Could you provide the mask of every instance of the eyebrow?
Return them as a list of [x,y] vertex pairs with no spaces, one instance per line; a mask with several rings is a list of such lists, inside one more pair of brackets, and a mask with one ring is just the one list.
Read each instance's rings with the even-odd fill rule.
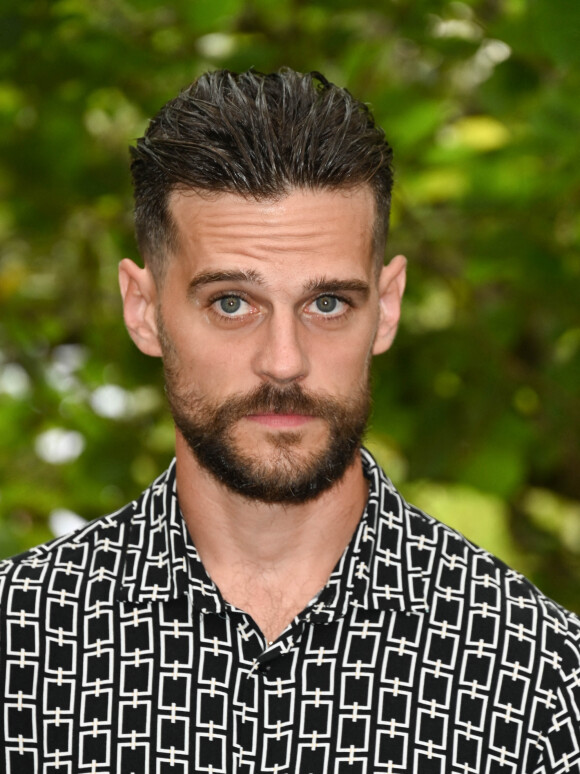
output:
[[[223,282],[246,282],[264,286],[266,282],[259,273],[252,270],[224,270],[211,272],[201,272],[192,279],[188,286],[188,294],[192,294],[198,289],[207,285]],[[307,281],[304,286],[305,292],[331,293],[342,292],[355,292],[361,294],[366,299],[370,293],[370,287],[367,282],[357,279],[348,279],[342,280],[320,277]]]
[[370,284],[362,280],[354,279],[341,280],[329,279],[324,277],[320,277],[307,282],[304,289],[309,292],[335,293],[338,292],[356,292],[361,294],[366,298],[370,295]]
[[257,272],[250,270],[246,271],[242,270],[235,270],[227,271],[223,271],[207,272],[203,272],[195,276],[190,282],[188,286],[188,294],[192,294],[195,290],[206,285],[221,282],[247,282],[261,285],[265,284],[263,279]]

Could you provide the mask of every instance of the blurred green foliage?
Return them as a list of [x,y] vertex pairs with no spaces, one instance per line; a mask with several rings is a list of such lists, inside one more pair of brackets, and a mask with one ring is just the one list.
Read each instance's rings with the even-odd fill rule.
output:
[[9,555],[50,537],[60,508],[91,518],[120,507],[151,481],[172,456],[173,434],[163,396],[159,363],[136,352],[123,328],[115,276],[119,258],[136,255],[132,234],[127,145],[144,131],[148,117],[203,70],[220,67],[272,71],[285,63],[301,71],[316,69],[370,103],[396,151],[397,183],[389,255],[404,251],[410,259],[409,287],[398,341],[375,366],[375,411],[368,443],[409,498],[500,556],[569,608],[580,611],[580,213],[580,5],[572,0],[467,0],[316,0],[174,0],[170,5],[150,0],[4,0],[0,23],[0,555]]

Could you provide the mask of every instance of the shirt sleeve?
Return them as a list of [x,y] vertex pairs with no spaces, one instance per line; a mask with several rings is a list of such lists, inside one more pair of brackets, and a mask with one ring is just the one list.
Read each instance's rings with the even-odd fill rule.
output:
[[568,771],[572,774],[580,774],[580,622],[576,616],[566,613],[569,628],[558,652],[554,651],[554,659],[558,659],[561,683],[554,697],[554,710],[547,729],[542,735],[542,748],[537,765],[532,774],[563,774]]

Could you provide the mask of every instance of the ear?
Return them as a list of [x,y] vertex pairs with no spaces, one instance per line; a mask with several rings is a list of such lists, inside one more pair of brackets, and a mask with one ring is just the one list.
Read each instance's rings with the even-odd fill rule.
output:
[[130,259],[126,258],[119,263],[119,282],[123,303],[125,324],[130,335],[137,347],[144,353],[151,356],[160,357],[162,353],[159,341],[156,320],[157,298],[157,289],[153,276],[147,267],[142,269]]
[[398,255],[387,265],[382,268],[378,283],[379,291],[379,320],[372,351],[373,355],[378,355],[389,349],[395,338],[401,311],[401,302],[405,287],[406,277],[406,258],[402,255]]

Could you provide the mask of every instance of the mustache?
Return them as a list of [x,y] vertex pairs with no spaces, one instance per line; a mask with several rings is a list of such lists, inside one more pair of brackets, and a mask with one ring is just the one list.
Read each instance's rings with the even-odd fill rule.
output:
[[230,422],[252,414],[299,414],[309,416],[315,416],[328,419],[336,414],[337,406],[332,398],[312,394],[303,389],[299,384],[295,383],[287,387],[282,388],[269,383],[264,383],[246,395],[232,396],[222,405],[221,409],[226,411]]
[[358,395],[352,395],[348,398],[338,399],[326,393],[312,393],[296,382],[284,387],[269,383],[263,383],[247,393],[231,395],[220,403],[213,402],[191,390],[180,390],[166,371],[165,389],[174,419],[179,428],[191,427],[189,417],[193,415],[199,417],[197,421],[217,435],[228,432],[232,425],[252,414],[297,414],[319,418],[326,422],[332,427],[351,424],[354,415],[361,415],[361,406],[364,407],[364,423],[369,414],[371,400],[369,384],[362,385]]

